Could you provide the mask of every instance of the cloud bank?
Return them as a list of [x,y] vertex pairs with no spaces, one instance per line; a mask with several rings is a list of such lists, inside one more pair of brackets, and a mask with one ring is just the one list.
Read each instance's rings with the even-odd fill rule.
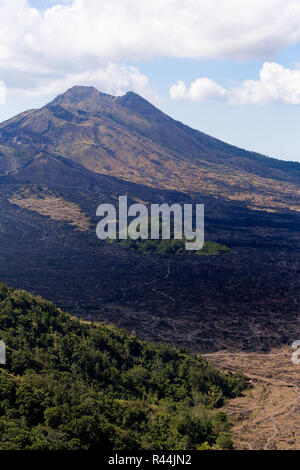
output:
[[109,63],[96,70],[87,71],[80,73],[68,73],[62,77],[58,78],[54,78],[50,81],[39,78],[34,87],[25,88],[19,85],[10,89],[10,94],[15,96],[30,97],[56,95],[75,85],[95,86],[103,92],[115,95],[121,95],[128,90],[133,90],[139,93],[147,93],[155,101],[157,98],[154,92],[150,89],[148,78],[144,75],[135,67],[130,66],[128,67],[113,63]]
[[198,78],[198,79],[191,83],[191,84],[188,90],[185,84],[183,81],[179,80],[176,85],[173,85],[170,89],[169,93],[171,99],[175,100],[180,99],[187,99],[191,101],[200,101],[217,100],[225,98],[227,95],[227,91],[221,86],[216,83],[212,80],[206,77]]
[[[10,20],[17,15],[17,28],[7,28],[8,36],[4,42],[8,52],[13,54],[21,51],[34,53],[37,59],[42,59],[47,55],[48,59],[58,63],[62,59],[71,62],[80,59],[132,60],[159,57],[223,57],[244,59],[255,58],[268,58],[286,45],[294,43],[300,39],[300,5],[298,0],[254,0],[241,4],[241,0],[153,0],[149,1],[131,0],[75,0],[71,2],[55,5],[42,15],[35,9],[30,8],[26,0],[1,0],[0,5],[1,18],[5,17]],[[25,41],[18,41],[22,37]]]
[[184,99],[192,101],[224,100],[231,104],[243,105],[252,104],[262,105],[276,103],[292,104],[295,105],[300,104],[300,69],[288,69],[274,62],[265,62],[260,72],[259,80],[247,80],[229,89],[224,88],[210,79],[205,77],[199,78],[193,82],[187,88],[184,82],[180,80],[169,89],[170,98],[174,100]]
[[[133,0],[90,0],[52,1],[52,7],[42,11],[32,7],[27,0],[0,0],[0,76],[9,85],[8,93],[43,94],[62,91],[62,86],[74,84],[84,78],[86,83],[92,83],[107,92],[123,92],[130,88],[147,96],[151,93],[147,79],[137,68],[125,67],[127,62],[155,58],[216,58],[242,60],[255,59],[270,60],[277,51],[300,40],[300,0],[254,0],[241,4],[241,0],[153,0],[149,1]],[[208,80],[201,79],[189,89],[190,99],[202,99],[207,96],[225,98],[224,89]],[[239,101],[250,100],[249,96],[257,96],[258,91],[250,91],[251,85],[244,84],[240,90]],[[172,92],[174,96],[180,92],[181,83]],[[121,72],[116,78],[117,71]]]

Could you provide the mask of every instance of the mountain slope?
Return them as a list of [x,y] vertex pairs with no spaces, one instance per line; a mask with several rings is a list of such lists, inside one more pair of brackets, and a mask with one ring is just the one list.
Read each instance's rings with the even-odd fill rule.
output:
[[[299,164],[292,165],[236,150],[240,156],[234,158],[233,148],[173,121],[137,95],[131,93],[119,98],[103,95],[93,88],[77,87],[68,91],[40,110],[28,111],[0,125],[0,280],[18,288],[29,290],[55,302],[58,306],[84,318],[108,321],[136,332],[140,337],[188,346],[194,350],[209,351],[232,347],[256,350],[265,350],[295,339],[300,330],[298,319],[300,230],[299,214],[297,204],[296,181]],[[205,205],[205,239],[230,247],[230,254],[213,256],[158,254],[149,255],[98,240],[95,231],[99,219],[95,216],[98,205],[103,202],[117,204],[119,195],[128,195],[129,203],[201,203]],[[246,160],[251,167],[252,174],[241,169]],[[231,156],[225,159],[220,146]],[[270,177],[259,176],[262,171]],[[200,136],[203,148],[200,152]]]
[[0,170],[2,174],[14,174],[44,153],[69,159],[94,172],[114,176],[129,181],[148,185],[153,187],[198,192],[220,196],[232,200],[246,201],[250,207],[270,210],[287,209],[298,210],[300,175],[300,164],[279,161],[234,147],[190,128],[170,118],[135,93],[129,92],[121,98],[103,94],[91,87],[74,87],[39,110],[28,111],[0,125]]
[[102,324],[80,322],[59,310],[52,304],[22,291],[15,291],[0,284],[0,336],[7,346],[7,366],[0,368],[0,450],[28,450],[97,449],[103,451],[141,449],[195,449],[203,445],[207,448],[230,448],[231,442],[228,434],[229,426],[226,414],[215,411],[228,399],[239,395],[248,385],[243,375],[218,372],[199,356],[163,345],[157,345],[141,341],[125,332]]

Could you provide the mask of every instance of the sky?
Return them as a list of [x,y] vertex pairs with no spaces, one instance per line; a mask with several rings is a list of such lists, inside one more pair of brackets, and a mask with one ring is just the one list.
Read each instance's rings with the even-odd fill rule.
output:
[[240,147],[285,160],[300,161],[300,7],[300,0],[95,0],[0,0],[0,122],[24,110],[42,106],[73,85],[92,85],[101,91],[119,96],[130,90],[137,92],[172,117],[213,136]]

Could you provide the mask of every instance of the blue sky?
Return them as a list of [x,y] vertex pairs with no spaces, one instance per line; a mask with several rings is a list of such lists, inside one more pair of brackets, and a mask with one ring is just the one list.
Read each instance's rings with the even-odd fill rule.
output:
[[136,0],[29,0],[0,0],[0,93],[0,121],[4,120],[23,110],[41,106],[74,84],[92,85],[105,92],[118,95],[130,90],[136,91],[171,116],[204,132],[241,147],[286,160],[300,161],[300,134],[298,130],[300,115],[300,2],[296,0],[251,0],[153,0],[147,3]]

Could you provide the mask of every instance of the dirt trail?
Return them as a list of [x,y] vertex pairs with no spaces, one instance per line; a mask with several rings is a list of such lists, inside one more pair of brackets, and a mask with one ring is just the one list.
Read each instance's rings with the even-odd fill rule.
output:
[[[176,303],[176,300],[171,296],[167,294],[159,289],[152,287],[152,283],[153,284],[160,282],[161,281],[156,279],[153,281],[151,281],[145,285],[148,285],[152,291],[158,294],[163,296],[169,300],[173,303]],[[163,279],[163,280],[167,280],[169,276],[171,271],[170,268],[170,260],[167,265],[167,271]]]
[[225,351],[203,355],[219,368],[234,371],[240,371],[246,374],[252,381],[252,388],[245,392],[244,396],[230,401],[224,408],[233,423],[232,433],[236,449],[249,449],[254,450],[258,449],[271,450],[275,449],[290,450],[300,450],[300,365],[293,364],[291,360],[293,349],[286,347],[274,351],[269,354],[241,353]]

